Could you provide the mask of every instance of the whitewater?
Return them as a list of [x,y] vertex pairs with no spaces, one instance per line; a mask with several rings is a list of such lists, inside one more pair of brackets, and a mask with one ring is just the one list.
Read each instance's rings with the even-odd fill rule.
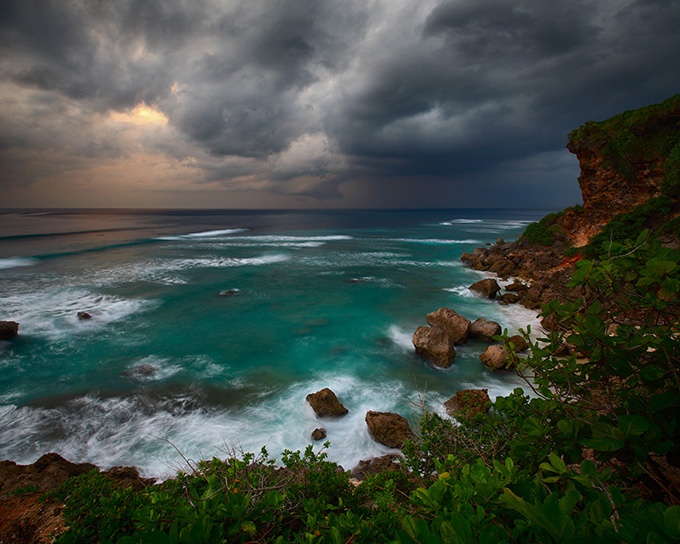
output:
[[[512,334],[528,325],[537,326],[535,312],[474,297],[467,287],[485,275],[461,266],[460,254],[501,238],[516,239],[528,223],[546,215],[547,210],[254,211],[119,210],[1,210],[0,215],[0,319],[20,322],[19,337],[0,343],[0,458],[28,464],[46,452],[56,452],[74,462],[92,462],[99,466],[134,465],[147,477],[171,477],[186,461],[227,455],[233,451],[259,452],[264,445],[275,458],[285,449],[300,450],[312,443],[311,432],[318,427],[326,428],[329,458],[349,470],[360,460],[394,451],[371,440],[364,419],[367,410],[398,412],[415,427],[424,407],[444,415],[442,403],[462,388],[487,388],[492,398],[526,385],[515,374],[485,370],[478,357],[485,346],[473,340],[461,347],[451,369],[437,369],[416,357],[410,340],[414,330],[425,323],[426,313],[448,306],[472,320],[483,317],[497,321]],[[330,387],[350,412],[343,419],[319,420],[305,400],[306,394]],[[87,312],[92,319],[80,319],[77,312]]]

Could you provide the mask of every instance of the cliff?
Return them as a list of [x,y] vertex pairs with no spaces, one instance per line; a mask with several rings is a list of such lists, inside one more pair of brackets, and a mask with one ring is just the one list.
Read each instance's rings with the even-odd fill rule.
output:
[[572,298],[578,294],[567,289],[574,263],[584,257],[595,257],[604,252],[610,240],[621,241],[636,237],[646,227],[665,244],[677,247],[680,239],[680,93],[661,103],[626,112],[600,122],[589,121],[569,134],[567,148],[578,157],[580,168],[579,183],[584,204],[547,216],[537,223],[530,224],[518,241],[508,243],[501,240],[489,248],[479,248],[471,254],[464,254],[461,259],[472,268],[494,272],[502,277],[516,277],[529,280],[530,288],[519,292],[519,301],[527,307],[537,309],[544,303],[557,298]]

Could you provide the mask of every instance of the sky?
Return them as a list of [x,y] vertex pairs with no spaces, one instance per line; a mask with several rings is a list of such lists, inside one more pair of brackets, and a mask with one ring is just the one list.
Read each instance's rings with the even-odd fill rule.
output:
[[557,209],[580,202],[578,160],[565,149],[568,133],[588,120],[602,120],[619,112],[659,102],[680,91],[680,0],[3,0],[0,4],[0,207],[373,208],[539,207]]

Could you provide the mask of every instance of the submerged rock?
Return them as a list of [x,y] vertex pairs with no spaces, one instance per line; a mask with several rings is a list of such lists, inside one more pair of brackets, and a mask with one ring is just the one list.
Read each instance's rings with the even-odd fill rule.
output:
[[92,315],[87,312],[83,311],[79,311],[77,314],[78,319],[81,320],[88,320],[92,319]]
[[368,411],[365,418],[370,434],[374,440],[390,448],[401,448],[406,440],[413,438],[413,433],[406,419],[398,414],[393,413]]
[[19,322],[10,321],[0,321],[0,340],[10,340],[18,335]]
[[491,401],[488,393],[488,389],[469,389],[458,391],[444,403],[447,413],[455,417],[461,417],[470,418],[478,414],[487,414],[491,406]]
[[319,417],[339,417],[348,413],[348,409],[340,402],[333,391],[328,388],[325,388],[315,393],[311,393],[306,396],[306,399],[314,410],[318,418]]
[[420,326],[414,333],[412,340],[416,354],[434,365],[442,368],[446,368],[450,367],[456,355],[455,345],[453,340],[445,331],[438,327],[432,327]]
[[450,337],[455,344],[463,344],[467,339],[470,331],[471,321],[450,308],[440,308],[437,310],[426,315],[426,321],[430,326],[440,328]]
[[229,289],[227,290],[223,290],[218,293],[218,296],[225,297],[231,297],[235,296],[239,294],[239,289]]

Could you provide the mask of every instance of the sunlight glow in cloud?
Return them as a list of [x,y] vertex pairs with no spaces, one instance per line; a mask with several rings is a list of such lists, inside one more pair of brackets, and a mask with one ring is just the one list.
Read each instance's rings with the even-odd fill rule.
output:
[[161,112],[140,102],[133,110],[125,112],[111,112],[110,119],[116,122],[133,124],[138,125],[150,125],[155,124],[160,125],[164,125],[168,123],[167,117]]

